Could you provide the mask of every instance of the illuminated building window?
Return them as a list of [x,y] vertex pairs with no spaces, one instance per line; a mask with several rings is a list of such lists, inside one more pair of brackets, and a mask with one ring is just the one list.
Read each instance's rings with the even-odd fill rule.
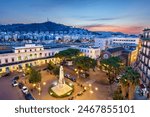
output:
[[20,61],[21,60],[21,56],[18,56],[18,60]]
[[30,54],[30,58],[32,58],[32,54]]
[[36,59],[37,55],[37,54],[34,55]]

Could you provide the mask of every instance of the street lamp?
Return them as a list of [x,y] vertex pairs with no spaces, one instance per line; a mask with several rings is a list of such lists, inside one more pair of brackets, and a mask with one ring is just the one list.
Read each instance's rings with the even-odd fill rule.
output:
[[96,92],[98,89],[96,86],[95,88]]
[[43,82],[43,85],[46,85],[46,82]]
[[39,90],[39,95],[41,95],[41,86],[39,82],[38,92]]
[[93,92],[94,91],[90,90],[90,93],[93,94]]

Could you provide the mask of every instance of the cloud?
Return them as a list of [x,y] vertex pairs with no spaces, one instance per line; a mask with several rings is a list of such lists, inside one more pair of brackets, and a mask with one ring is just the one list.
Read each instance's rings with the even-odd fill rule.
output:
[[114,18],[116,17],[110,17],[108,18],[100,18],[94,19],[90,19],[90,21],[106,21],[115,20],[122,19],[118,17]]
[[90,25],[78,26],[92,31],[109,31],[118,32],[122,32],[130,34],[139,34],[142,30],[144,27],[142,26],[120,26],[114,25],[100,24],[92,24]]
[[80,19],[88,21],[108,21],[115,20],[124,19],[129,17],[129,15],[125,15],[123,16],[109,17],[100,17],[94,18],[91,16],[75,16],[78,17]]

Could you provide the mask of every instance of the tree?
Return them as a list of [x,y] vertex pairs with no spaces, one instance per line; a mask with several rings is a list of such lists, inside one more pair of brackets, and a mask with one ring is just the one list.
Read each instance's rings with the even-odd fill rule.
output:
[[136,71],[135,72],[132,68],[130,72],[130,77],[128,78],[129,82],[129,95],[128,99],[130,100],[134,99],[134,96],[136,87],[139,83],[140,74]]
[[62,60],[66,60],[69,59],[69,60],[76,57],[80,55],[80,50],[76,49],[69,48],[69,49],[58,52],[60,53],[55,54],[55,57],[58,57],[62,59]]
[[[86,73],[86,71],[88,71],[91,68],[94,69],[97,64],[96,60],[90,58],[85,56],[80,56],[74,59],[74,63],[76,68],[78,72],[78,75],[80,75],[80,72],[82,69]],[[79,77],[79,76],[78,77]]]
[[29,76],[29,83],[35,83],[36,84],[41,82],[41,73],[37,71],[33,68],[31,66]]
[[123,98],[120,87],[119,86],[115,92],[114,90],[113,96],[113,100],[123,100]]
[[54,64],[51,62],[49,64],[48,62],[48,67],[47,68],[55,74],[53,75],[57,75],[55,76],[59,75],[59,67]]
[[58,76],[59,74],[59,67],[56,66],[53,70],[54,75]]
[[122,62],[120,58],[118,57],[111,57],[107,59],[102,59],[100,62],[100,68],[105,70],[107,75],[108,75],[108,80],[111,85],[114,81],[117,75],[122,71],[123,67],[122,66]]
[[129,91],[128,87],[129,88],[128,80],[126,79],[128,79],[128,75],[126,74],[125,74],[121,77],[120,81],[121,89],[123,98],[126,99]]
[[55,67],[55,65],[50,61],[48,64],[47,68],[49,69],[47,70],[51,70],[50,71],[54,69]]
[[[140,74],[131,67],[126,67],[125,72],[121,79],[120,78],[120,83],[122,87],[122,92],[124,97],[126,97],[127,92],[128,94],[128,99],[130,100],[134,99],[135,89],[136,87],[139,83]],[[124,89],[124,93],[123,91]]]

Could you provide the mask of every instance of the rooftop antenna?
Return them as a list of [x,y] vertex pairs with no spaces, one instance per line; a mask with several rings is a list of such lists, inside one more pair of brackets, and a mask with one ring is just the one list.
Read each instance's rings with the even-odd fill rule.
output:
[[49,18],[47,18],[47,22],[49,22]]

